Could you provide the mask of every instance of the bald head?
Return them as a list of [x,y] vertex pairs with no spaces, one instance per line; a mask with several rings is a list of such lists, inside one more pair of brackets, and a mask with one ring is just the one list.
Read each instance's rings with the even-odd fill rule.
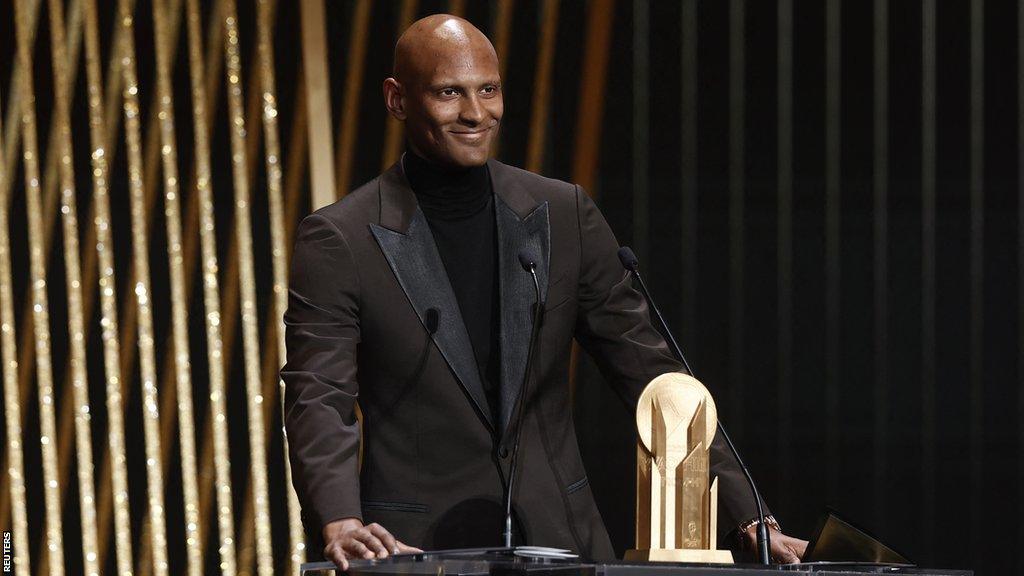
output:
[[448,14],[434,14],[416,21],[400,36],[395,49],[393,69],[394,78],[404,84],[421,82],[423,78],[435,72],[440,63],[462,65],[468,64],[467,60],[490,60],[497,64],[497,57],[493,46],[487,37],[471,23],[459,17]]
[[405,133],[409,147],[423,158],[438,164],[455,167],[477,166],[487,162],[504,111],[497,56],[491,43],[481,31],[464,19],[445,14],[437,14],[416,21],[401,36],[396,46],[393,76],[385,80],[383,86],[385,105],[392,116],[405,123]]

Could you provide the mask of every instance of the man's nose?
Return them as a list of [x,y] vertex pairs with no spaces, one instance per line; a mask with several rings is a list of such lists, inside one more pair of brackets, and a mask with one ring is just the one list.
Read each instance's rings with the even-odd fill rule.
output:
[[464,101],[463,105],[460,112],[460,120],[464,123],[471,125],[477,125],[484,121],[486,114],[481,102],[476,94],[470,94]]

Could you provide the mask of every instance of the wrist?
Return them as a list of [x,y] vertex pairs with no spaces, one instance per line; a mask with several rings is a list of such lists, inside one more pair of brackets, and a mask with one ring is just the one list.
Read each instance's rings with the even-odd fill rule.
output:
[[322,530],[322,534],[325,542],[330,542],[335,537],[351,530],[363,527],[363,522],[358,518],[350,517],[332,521],[325,524]]
[[[760,523],[760,518],[754,518],[741,524],[738,529],[738,534],[753,534],[754,531]],[[773,515],[766,515],[764,519],[767,527],[781,532],[781,527]]]

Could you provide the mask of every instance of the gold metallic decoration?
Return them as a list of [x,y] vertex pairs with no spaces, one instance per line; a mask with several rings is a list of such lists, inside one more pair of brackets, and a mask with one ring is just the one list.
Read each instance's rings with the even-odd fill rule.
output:
[[70,341],[70,371],[74,395],[74,415],[82,538],[83,567],[87,575],[98,576],[97,533],[95,496],[87,369],[85,324],[82,303],[82,287],[75,182],[71,133],[71,116],[63,6],[61,0],[49,0],[49,9],[54,80],[55,122],[59,131],[59,167],[68,309],[68,326]]
[[[302,0],[300,9],[301,21],[302,56],[306,86],[305,91],[310,118],[331,118],[329,74],[327,64],[326,20],[324,12],[324,0]],[[336,198],[336,188],[332,162],[333,153],[330,122],[308,122],[312,206],[314,210],[334,202]]]
[[638,402],[636,419],[638,428],[637,467],[636,549],[627,551],[626,560],[723,563],[733,563],[730,551],[716,550],[717,514],[717,479],[709,480],[709,449],[717,429],[717,411],[711,395],[701,383],[689,375],[678,373],[666,373],[652,380],[643,391]]
[[[23,103],[23,76],[26,70],[19,60],[15,57],[11,78],[11,86],[6,119],[6,131],[3,136],[6,146],[5,154],[2,158],[7,174],[15,174],[15,164],[19,156],[18,151],[21,140],[21,124],[20,119]],[[34,46],[36,35],[40,4],[40,0],[28,0],[27,5],[22,8],[27,14],[26,32],[28,36],[28,46]],[[10,203],[9,187],[14,184],[11,178],[0,184],[5,187],[2,191]]]
[[166,19],[168,7],[166,0],[155,0],[152,8],[154,24],[157,70],[156,74],[163,164],[165,213],[171,292],[172,335],[174,350],[174,374],[176,383],[182,482],[184,505],[185,537],[188,574],[201,575],[203,567],[199,543],[201,539],[198,496],[196,455],[188,331],[187,304],[183,262],[179,179],[169,52],[170,39]]
[[[287,275],[288,270],[281,182],[282,178],[280,143],[277,118],[278,112],[275,77],[272,33],[273,21],[271,12],[273,0],[257,0],[257,28],[258,62],[262,87],[262,110],[272,253],[273,287],[274,304],[272,316],[276,325],[278,368],[283,366],[286,356],[285,329],[283,318],[287,305],[288,284]],[[305,538],[300,513],[300,506],[293,486],[288,453],[288,441],[285,435],[283,445],[283,457],[289,528],[291,573],[297,573],[305,559]],[[280,398],[284,398],[285,388],[283,380],[278,378]]]
[[[386,129],[382,160],[382,170],[386,170],[398,160],[403,145],[404,131],[404,123],[394,118],[388,114],[386,118]],[[401,6],[397,22],[395,37],[396,40],[413,22],[418,4],[418,0],[402,0]]]
[[262,408],[263,399],[259,360],[258,321],[256,302],[249,192],[245,145],[246,133],[244,116],[238,27],[234,0],[225,0],[224,7],[226,72],[229,116],[231,128],[231,141],[235,203],[235,225],[240,267],[241,310],[245,374],[248,402],[248,417],[251,457],[252,490],[255,513],[256,545],[260,576],[272,576],[274,563],[271,537],[266,458],[265,429]]
[[359,110],[365,65],[367,44],[370,33],[369,24],[372,6],[371,0],[357,0],[352,17],[351,32],[347,53],[346,75],[337,149],[337,197],[341,198],[349,192],[352,175],[352,166],[354,161],[356,136],[360,118]]
[[594,96],[605,93],[607,78],[607,65],[610,52],[614,6],[613,0],[597,0],[588,6],[587,26],[579,94],[573,162],[573,181],[593,195],[595,188],[600,147],[605,98]]
[[[10,86],[10,98],[8,102],[6,120],[6,128],[0,133],[7,144],[0,157],[0,162],[4,163],[0,169],[9,175],[0,179],[0,197],[5,199],[4,209],[9,209],[11,200],[10,187],[15,173],[22,134],[22,122],[19,117],[22,112],[22,77],[24,73],[20,61],[15,55],[13,63]],[[32,383],[28,377],[23,377],[22,371],[26,369],[26,364],[31,364],[35,348],[32,344],[32,330],[25,330],[22,335],[22,344],[11,349],[20,356],[12,360],[19,371],[15,381],[18,385],[16,398],[18,403],[27,402]],[[35,45],[36,33],[36,24],[39,14],[39,0],[30,0],[28,9],[29,13],[29,46]],[[11,494],[8,490],[0,490],[0,526],[9,526],[8,510],[13,511],[9,506]],[[23,319],[32,314],[32,298],[26,298]],[[18,420],[18,430],[23,421]]]
[[98,279],[101,309],[101,339],[103,344],[111,485],[114,499],[113,504],[117,574],[128,576],[132,573],[132,545],[124,434],[120,348],[118,324],[117,285],[115,274],[108,185],[109,170],[105,134],[106,122],[101,81],[98,21],[94,0],[84,0],[86,64],[93,190],[94,222],[99,270]]
[[[21,403],[17,375],[16,327],[9,241],[9,231],[7,171],[4,163],[0,163],[0,348],[5,407],[4,414],[7,437],[7,471],[9,482],[13,535],[14,550],[13,564],[15,573],[31,573],[29,552],[27,514],[21,420]],[[0,139],[0,158],[4,157],[4,142]],[[1,125],[0,134],[4,134]]]
[[[512,13],[514,0],[497,0],[493,29],[493,44],[499,60],[499,75],[503,82],[507,79],[506,75],[509,44],[511,35]],[[502,140],[499,138],[492,145],[491,155],[497,157]]]
[[17,56],[21,66],[28,72],[21,77],[23,103],[21,113],[23,155],[26,192],[26,207],[28,223],[31,294],[33,309],[38,395],[40,409],[41,451],[42,455],[46,528],[46,543],[51,574],[62,576],[64,572],[61,512],[61,488],[58,481],[58,466],[56,448],[53,379],[52,375],[46,271],[42,243],[43,217],[41,204],[34,91],[32,73],[32,54],[27,31],[28,21],[25,0],[18,0],[15,4],[16,16]]
[[542,26],[538,61],[535,74],[526,162],[525,166],[528,171],[542,172],[546,137],[546,129],[549,122],[550,94],[551,78],[555,51],[559,4],[556,0],[544,0],[542,7]]
[[152,310],[144,181],[140,141],[138,86],[135,68],[135,51],[133,33],[133,16],[125,0],[119,0],[118,5],[118,19],[124,31],[118,51],[122,60],[124,113],[130,194],[133,263],[135,272],[134,291],[138,314],[138,342],[143,408],[143,427],[146,458],[147,488],[154,573],[158,576],[166,576],[167,569],[166,527],[165,523],[160,425],[152,318]]
[[[223,358],[217,251],[215,231],[209,137],[210,131],[207,115],[207,99],[201,31],[199,0],[187,0],[187,15],[190,74],[193,112],[196,173],[196,192],[199,196],[200,232],[208,364],[210,383],[210,415],[212,419],[213,445],[220,566],[222,575],[231,576],[237,573],[230,467],[230,454],[227,425],[226,392]],[[212,12],[218,14],[219,2]],[[218,48],[213,54],[221,54]]]

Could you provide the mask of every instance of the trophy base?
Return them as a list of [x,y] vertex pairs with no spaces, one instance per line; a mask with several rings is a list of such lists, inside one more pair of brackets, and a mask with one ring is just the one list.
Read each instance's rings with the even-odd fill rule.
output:
[[731,552],[727,550],[685,549],[647,549],[643,550],[626,550],[624,560],[631,561],[668,562],[705,563],[724,564],[733,564],[734,560]]

